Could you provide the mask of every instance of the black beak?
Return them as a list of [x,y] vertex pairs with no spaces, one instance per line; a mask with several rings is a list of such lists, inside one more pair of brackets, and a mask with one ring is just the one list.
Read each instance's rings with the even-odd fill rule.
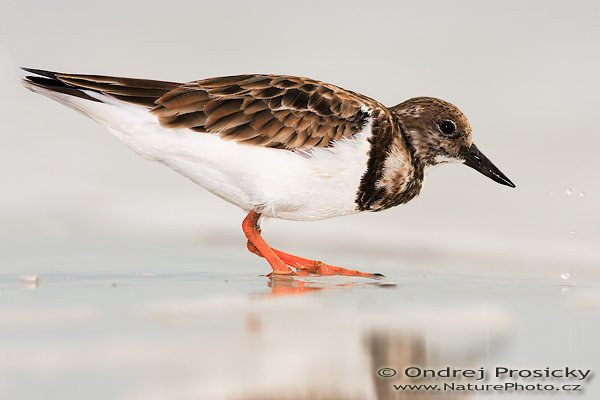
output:
[[469,147],[463,147],[459,152],[459,156],[465,160],[465,165],[469,166],[482,174],[499,183],[511,187],[515,187],[514,183],[507,177],[484,155],[480,151],[474,143]]

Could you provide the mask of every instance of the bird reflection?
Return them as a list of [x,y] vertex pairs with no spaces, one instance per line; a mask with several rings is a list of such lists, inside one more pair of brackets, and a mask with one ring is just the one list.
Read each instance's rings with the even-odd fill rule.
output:
[[324,289],[314,282],[308,282],[296,279],[291,276],[270,276],[267,285],[271,290],[270,295],[274,296],[278,296],[301,295],[322,290]]
[[333,282],[313,281],[308,281],[291,276],[281,275],[268,276],[267,286],[272,289],[268,295],[277,296],[281,296],[300,295],[327,290],[358,287],[373,286],[384,288],[390,288],[397,287],[395,283],[383,281],[366,282],[362,281],[353,282],[351,281],[337,283]]
[[[451,380],[427,377],[409,377],[406,370],[417,368],[436,370],[444,368],[475,369],[489,362],[491,354],[501,349],[512,322],[507,313],[490,305],[457,305],[434,302],[422,304],[412,299],[410,290],[403,286],[397,290],[383,291],[378,289],[395,287],[385,282],[353,282],[345,278],[275,277],[268,279],[268,292],[251,293],[249,299],[234,297],[197,304],[191,303],[169,305],[166,315],[179,318],[164,318],[165,311],[158,312],[161,323],[171,323],[170,328],[185,331],[196,329],[188,339],[162,350],[173,364],[172,373],[165,382],[144,389],[134,400],[156,399],[152,393],[169,393],[168,398],[226,400],[442,400],[467,399],[479,393],[443,389],[428,391],[410,388],[404,385],[429,385],[447,382],[470,383],[459,378]],[[380,374],[386,368],[394,371],[392,375]],[[312,295],[308,294],[325,291],[328,295]]]

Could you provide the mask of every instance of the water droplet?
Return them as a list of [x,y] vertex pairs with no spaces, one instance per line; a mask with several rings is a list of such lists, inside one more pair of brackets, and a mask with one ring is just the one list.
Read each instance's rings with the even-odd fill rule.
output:
[[552,196],[555,194],[553,193],[555,192],[551,191],[548,193]]
[[19,278],[21,282],[28,283],[37,283],[39,280],[39,278],[37,274],[32,274],[34,275],[26,275],[22,276]]
[[575,233],[576,235],[576,231],[572,230],[574,231],[570,231],[570,234],[574,235]]
[[575,191],[574,188],[569,188],[564,192],[568,195],[572,195]]
[[570,279],[570,273],[566,272],[567,273],[563,273],[560,275],[561,279],[566,280]]
[[577,195],[580,197],[584,197],[585,196],[585,192],[581,192]]
[[38,287],[40,279],[39,278],[37,274],[33,274],[35,275],[29,275],[21,276],[19,279],[22,287],[24,288],[31,289],[35,289]]

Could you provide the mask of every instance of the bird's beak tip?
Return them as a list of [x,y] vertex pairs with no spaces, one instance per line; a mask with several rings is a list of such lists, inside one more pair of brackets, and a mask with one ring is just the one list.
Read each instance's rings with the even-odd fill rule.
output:
[[475,144],[473,144],[469,147],[465,147],[460,150],[460,156],[465,160],[465,164],[498,183],[513,188],[517,186],[505,175],[479,150]]

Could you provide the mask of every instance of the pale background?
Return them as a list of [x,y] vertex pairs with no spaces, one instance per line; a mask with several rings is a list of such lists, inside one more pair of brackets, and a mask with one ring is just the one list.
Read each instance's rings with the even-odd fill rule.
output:
[[[378,214],[368,214],[314,223],[273,222],[267,231],[285,240],[326,230],[319,240],[335,241],[335,235],[349,235],[356,241],[381,235],[397,244],[416,236],[435,248],[442,241],[474,251],[479,245],[508,246],[518,251],[588,258],[600,263],[600,209],[598,92],[600,88],[600,7],[597,2],[376,2],[368,9],[365,2],[171,2],[147,1],[137,4],[122,1],[101,3],[4,1],[0,21],[0,46],[2,102],[0,232],[3,243],[32,239],[66,241],[73,237],[118,236],[164,240],[184,238],[214,230],[238,235],[242,213],[162,166],[139,159],[101,127],[74,112],[22,89],[18,84],[19,65],[69,72],[106,74],[183,81],[214,76],[254,72],[294,74],[316,78],[364,93],[391,106],[413,96],[428,95],[447,99],[462,108],[473,124],[476,143],[517,185],[515,191],[496,184],[461,165],[436,169],[429,177],[422,195],[411,204]],[[564,194],[571,187],[586,194],[582,199]]]
[[[469,276],[501,277],[515,284],[525,278],[554,289],[565,283],[560,274],[570,273],[570,285],[594,289],[584,295],[596,316],[600,302],[595,288],[600,276],[600,126],[598,94],[600,90],[600,3],[596,1],[456,1],[372,1],[239,1],[142,2],[18,1],[0,0],[0,24],[0,136],[0,273],[15,277],[26,274],[83,274],[101,271],[179,271],[170,262],[185,253],[186,269],[256,276],[269,270],[262,260],[246,253],[240,225],[243,213],[161,165],[142,160],[100,126],[69,109],[27,91],[19,85],[20,66],[62,71],[184,81],[223,75],[250,73],[278,73],[308,76],[361,92],[391,106],[413,96],[436,96],[455,103],[469,116],[477,146],[518,186],[515,190],[497,184],[462,165],[442,166],[430,174],[422,194],[410,204],[386,211],[309,223],[268,221],[264,235],[276,246],[339,263],[383,272],[399,283],[410,268],[449,273],[448,285],[459,285],[452,298],[461,298],[460,277]],[[425,297],[440,288],[426,283],[421,286]],[[571,356],[574,362],[586,354],[585,346]],[[591,340],[592,333],[584,329],[583,338],[569,340]],[[530,300],[544,308],[545,299]],[[540,361],[548,349],[537,349]],[[529,330],[530,340],[539,340]],[[211,265],[200,265],[209,257]],[[555,360],[570,358],[557,354]]]

